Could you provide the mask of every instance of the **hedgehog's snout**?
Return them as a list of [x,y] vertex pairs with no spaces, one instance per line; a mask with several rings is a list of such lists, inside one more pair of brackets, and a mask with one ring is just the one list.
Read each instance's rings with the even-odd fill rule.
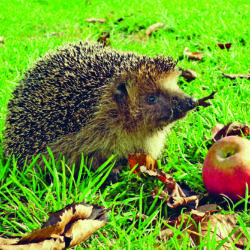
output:
[[187,98],[185,102],[186,102],[187,111],[191,110],[197,106],[197,102],[198,102],[196,98],[192,97],[188,97],[190,98]]
[[179,102],[177,106],[177,108],[181,113],[185,113],[193,109],[197,106],[197,102],[199,102],[193,97],[187,96],[185,97],[181,100]]
[[173,114],[173,120],[175,120],[181,118],[185,116],[187,112],[193,109],[197,106],[197,101],[195,98],[188,96],[183,97],[185,98],[176,97],[172,99],[173,109],[172,108]]

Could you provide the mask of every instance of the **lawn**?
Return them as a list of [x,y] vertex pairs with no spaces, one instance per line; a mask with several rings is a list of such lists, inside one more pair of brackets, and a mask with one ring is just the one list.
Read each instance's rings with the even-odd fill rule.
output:
[[[167,140],[161,163],[161,167],[178,181],[187,185],[204,196],[206,191],[202,181],[202,165],[208,150],[207,146],[211,135],[211,129],[218,123],[226,124],[235,120],[244,124],[249,124],[249,80],[238,78],[234,80],[223,77],[221,73],[244,74],[249,73],[249,12],[248,1],[224,0],[211,1],[199,0],[159,1],[140,1],[136,0],[106,1],[77,0],[73,1],[45,0],[2,0],[0,4],[0,151],[0,159],[2,154],[1,150],[7,105],[12,92],[25,71],[29,67],[40,57],[51,50],[68,42],[76,42],[80,40],[97,40],[102,38],[113,48],[153,56],[159,55],[170,56],[178,60],[178,67],[194,69],[199,76],[193,81],[187,82],[181,77],[179,81],[181,88],[187,93],[199,99],[217,90],[217,92],[211,106],[189,114],[185,119],[178,122],[171,131]],[[40,227],[48,217],[48,213],[58,210],[73,202],[87,202],[111,208],[109,224],[90,237],[84,246],[90,249],[152,249],[157,247],[172,249],[187,249],[192,248],[187,234],[175,229],[173,237],[161,242],[158,237],[165,219],[176,212],[167,208],[163,202],[152,200],[150,192],[155,185],[162,185],[156,180],[148,179],[143,181],[135,177],[125,167],[120,182],[110,185],[102,185],[116,157],[112,157],[97,173],[90,172],[88,166],[82,160],[83,175],[76,180],[64,174],[67,168],[62,162],[62,173],[58,169],[59,161],[47,165],[47,169],[53,173],[53,184],[47,184],[43,174],[33,170],[34,163],[20,171],[14,159],[0,160],[0,234],[19,236]],[[240,227],[245,231],[249,230],[250,222],[249,203],[243,200],[235,205],[229,201],[220,201],[216,203],[224,209],[219,213],[237,213]],[[192,51],[204,52],[203,61],[193,61],[182,55],[186,46]],[[197,248],[215,249],[217,243],[213,237],[208,235]],[[164,27],[153,33],[151,37],[146,37],[145,33],[149,25],[164,21]],[[103,24],[86,22],[86,18],[101,18],[106,20]],[[220,49],[217,43],[232,43],[231,49]],[[146,214],[150,218],[144,221],[136,219],[136,213]],[[110,35],[108,39],[103,38],[106,33]],[[215,204],[216,198],[209,201]],[[157,222],[152,222],[155,217]]]

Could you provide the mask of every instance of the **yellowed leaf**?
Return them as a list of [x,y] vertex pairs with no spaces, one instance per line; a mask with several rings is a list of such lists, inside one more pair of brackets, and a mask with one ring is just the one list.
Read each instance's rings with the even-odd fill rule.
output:
[[153,32],[159,31],[157,30],[165,26],[165,23],[163,22],[158,22],[160,23],[156,23],[148,27],[146,31],[146,36],[149,37],[153,34]]
[[203,59],[204,55],[204,53],[202,52],[192,52],[189,50],[190,49],[186,47],[184,50],[184,56],[186,56],[189,60],[193,60],[200,61]]

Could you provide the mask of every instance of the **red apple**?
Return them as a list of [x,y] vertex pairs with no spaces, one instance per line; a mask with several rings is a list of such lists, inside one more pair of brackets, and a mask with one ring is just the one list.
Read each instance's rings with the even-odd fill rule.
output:
[[209,150],[204,162],[203,173],[203,181],[206,188],[208,192],[212,194],[217,196],[223,193],[234,201],[238,201],[243,197],[245,197],[246,187],[247,183],[250,191],[250,140],[241,137],[235,136],[228,136],[216,142]]

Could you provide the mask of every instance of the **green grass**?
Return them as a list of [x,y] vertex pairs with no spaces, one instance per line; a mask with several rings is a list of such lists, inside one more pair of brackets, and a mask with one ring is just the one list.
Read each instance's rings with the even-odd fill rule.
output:
[[[88,39],[97,40],[103,32],[109,32],[111,46],[117,49],[134,51],[148,55],[170,55],[179,60],[178,66],[196,70],[200,75],[196,80],[190,83],[180,80],[181,87],[185,92],[198,98],[204,97],[214,91],[218,91],[211,107],[192,113],[183,121],[177,123],[168,138],[163,156],[162,167],[173,175],[176,180],[187,184],[195,190],[205,194],[205,189],[202,182],[202,164],[207,151],[206,143],[212,127],[217,123],[225,124],[231,121],[238,121],[245,124],[249,122],[249,82],[243,79],[231,80],[222,77],[222,73],[249,73],[249,24],[248,1],[223,0],[211,1],[188,0],[170,1],[139,1],[135,0],[109,1],[99,1],[19,0],[2,0],[0,4],[0,36],[3,36],[3,44],[0,43],[0,143],[2,144],[7,103],[15,86],[21,78],[24,71],[39,57],[58,46],[68,42]],[[85,201],[112,208],[110,224],[90,238],[86,243],[87,248],[138,249],[151,249],[159,246],[171,249],[191,249],[189,240],[185,234],[181,240],[178,236],[181,232],[176,230],[174,237],[163,243],[156,242],[162,223],[161,217],[168,217],[171,212],[159,201],[154,204],[149,192],[158,181],[139,181],[124,171],[120,182],[111,186],[101,187],[105,174],[109,172],[113,159],[104,168],[103,172],[91,173],[83,161],[84,176],[80,176],[78,180],[65,176],[66,167],[63,163],[62,172],[58,171],[56,164],[47,164],[47,170],[53,174],[53,185],[46,184],[44,175],[33,168],[34,164],[25,168],[22,172],[19,171],[14,160],[0,161],[0,234],[11,235],[19,235],[39,227],[44,220],[48,218],[47,213],[58,210],[74,201]],[[245,231],[250,225],[249,205],[229,205],[229,212],[237,212],[241,219],[240,225]],[[203,62],[190,61],[182,56],[185,47],[189,47],[191,51],[203,51],[205,55]],[[148,39],[144,39],[145,28],[157,22],[166,22],[166,28],[160,30]],[[108,19],[106,24],[86,24],[85,19],[92,17]],[[149,215],[149,220],[136,222],[135,216],[139,212]],[[222,50],[215,43],[233,43],[230,51]],[[151,224],[152,218],[157,218],[156,226]],[[215,240],[208,246],[214,250]],[[116,22],[119,18],[123,18],[122,22]],[[200,249],[206,244],[204,240]]]

